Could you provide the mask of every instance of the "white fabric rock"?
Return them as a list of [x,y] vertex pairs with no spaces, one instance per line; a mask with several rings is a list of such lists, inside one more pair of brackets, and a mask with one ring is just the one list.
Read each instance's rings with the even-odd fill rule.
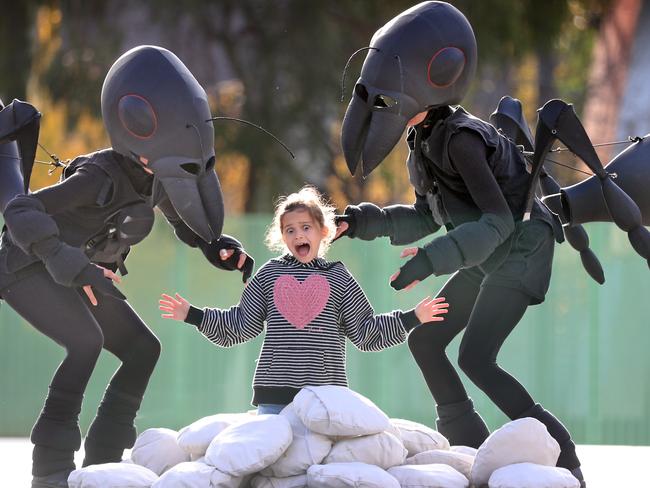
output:
[[323,464],[351,462],[359,462],[374,465],[383,469],[387,469],[396,466],[402,465],[406,459],[407,451],[400,440],[388,432],[383,432],[378,434],[344,439],[335,443],[330,452],[324,460]]
[[93,465],[71,472],[68,479],[68,484],[70,488],[150,488],[158,478],[156,474],[150,470],[142,466],[136,464],[122,463],[104,463],[106,464]]
[[450,449],[449,441],[440,433],[425,425],[408,420],[395,418],[390,420],[391,424],[399,430],[401,439],[408,452],[409,457],[413,456],[421,452],[438,449]]
[[300,475],[281,478],[275,477],[256,476],[251,480],[251,488],[307,488],[307,474],[302,474]]
[[284,416],[276,415],[258,415],[245,422],[233,425],[225,429],[213,439],[206,452],[205,461],[223,472],[233,476],[242,476],[260,471],[278,460],[292,442],[292,431],[290,423]]
[[336,463],[325,465],[315,465],[309,468],[307,472],[307,483],[310,488],[400,488],[400,484],[395,478],[379,467],[362,463]]
[[411,465],[442,464],[450,466],[462,474],[469,479],[472,466],[474,461],[474,457],[462,453],[449,450],[432,450],[428,451],[422,452],[406,459],[406,464]]
[[139,435],[131,451],[131,458],[133,462],[149,469],[158,475],[160,475],[170,468],[182,462],[189,461],[190,457],[185,451],[181,449],[177,442],[177,432],[173,430],[164,428],[154,428],[146,430]]
[[483,443],[479,448],[471,472],[471,479],[472,483],[479,486],[487,483],[494,471],[505,466],[518,463],[532,463],[547,466],[555,466],[560,453],[560,448],[557,442],[552,438],[543,424],[535,419],[527,417],[515,420],[494,431]]
[[488,484],[489,488],[518,488],[522,487],[531,488],[579,488],[580,483],[567,469],[547,466],[542,466],[529,463],[519,463],[503,467],[496,470],[492,473]]
[[292,403],[284,408],[280,414],[288,420],[291,426],[293,437],[292,443],[276,462],[264,469],[261,473],[264,476],[271,477],[284,478],[297,475],[304,474],[311,465],[320,464],[330,451],[333,443],[329,437],[309,430],[296,414]]
[[200,457],[204,455],[211,441],[223,430],[231,425],[251,419],[251,415],[247,413],[222,413],[202,418],[185,427],[179,431],[177,440],[180,447],[192,456]]
[[309,429],[322,434],[332,436],[345,436],[368,435],[379,433],[389,428],[389,418],[373,402],[348,388],[330,385],[314,387],[304,387],[296,396],[293,402],[296,414]]
[[469,455],[473,457],[477,457],[476,456],[478,449],[472,447],[459,445],[455,445],[457,446],[451,446],[450,449],[451,451]]
[[469,488],[469,482],[467,478],[450,466],[443,464],[432,464],[430,465],[414,465],[400,466],[389,469],[388,473],[397,479],[400,484],[401,488]]
[[151,488],[239,488],[242,481],[242,477],[233,477],[219,471],[213,467],[202,463],[194,462],[185,462],[177,465],[166,472],[153,484]]

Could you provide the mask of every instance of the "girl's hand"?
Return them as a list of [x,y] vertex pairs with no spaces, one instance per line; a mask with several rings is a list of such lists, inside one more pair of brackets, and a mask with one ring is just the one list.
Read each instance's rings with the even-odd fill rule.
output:
[[[104,277],[112,280],[113,282],[118,284],[121,283],[121,278],[112,271],[108,269],[95,264],[93,265],[102,270]],[[90,302],[93,306],[97,306],[98,302],[91,285],[86,285],[82,287],[84,292],[87,296]]]
[[164,312],[169,312],[161,314],[161,318],[172,319],[182,321],[186,319],[190,306],[189,302],[177,293],[175,294],[175,298],[163,293],[159,302],[159,309]]
[[440,297],[433,299],[427,297],[418,304],[415,309],[415,313],[420,323],[443,321],[444,317],[439,316],[447,313],[449,305],[446,301],[444,297]]

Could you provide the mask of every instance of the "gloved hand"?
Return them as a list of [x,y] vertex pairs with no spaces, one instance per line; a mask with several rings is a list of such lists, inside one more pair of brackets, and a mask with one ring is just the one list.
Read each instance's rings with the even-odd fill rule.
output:
[[419,282],[425,279],[435,272],[425,250],[421,248],[408,248],[401,252],[401,257],[414,256],[408,261],[391,277],[390,286],[397,290],[401,290]]
[[[355,214],[351,213],[349,214],[335,215],[336,233],[334,239],[331,241],[333,242],[344,236],[348,236],[352,238],[355,232],[356,228],[356,219]],[[347,225],[340,225],[344,223]],[[349,207],[347,207],[346,210],[347,211]]]
[[[372,240],[376,238],[390,235],[388,223],[388,218],[383,209],[369,202],[363,202],[358,205],[348,205],[345,209],[344,214],[335,216],[335,221],[337,225],[337,233],[334,240],[344,235],[353,238],[358,238],[362,240]],[[348,226],[339,232],[340,226],[343,222]]]
[[[207,260],[217,268],[230,271],[239,269],[242,273],[242,280],[245,284],[252,274],[254,266],[254,259],[246,254],[242,244],[234,238],[223,233],[220,238],[208,244],[203,241],[199,241],[199,246]],[[242,264],[240,265],[242,255],[246,256]],[[224,259],[224,255],[229,257]],[[235,252],[228,253],[231,250]]]
[[74,285],[83,287],[84,291],[88,297],[92,305],[97,305],[97,301],[94,295],[94,291],[99,292],[100,294],[122,300],[126,300],[126,296],[119,291],[113,284],[113,280],[118,283],[122,280],[112,271],[97,265],[91,263],[83,268],[81,272],[74,278]]

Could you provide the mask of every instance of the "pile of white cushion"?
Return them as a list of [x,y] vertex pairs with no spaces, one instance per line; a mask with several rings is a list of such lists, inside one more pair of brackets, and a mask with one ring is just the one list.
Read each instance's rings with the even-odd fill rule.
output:
[[463,446],[451,446],[444,436],[424,425],[401,419],[391,419],[368,399],[346,388],[331,386],[305,387],[279,415],[219,414],[201,419],[177,432],[169,429],[149,429],[139,436],[132,450],[130,461],[93,466],[74,471],[69,478],[70,488],[321,488],[469,488],[579,488],[579,483],[567,470],[555,467],[560,451],[558,444],[539,421],[529,418],[513,421],[492,433],[478,450]]

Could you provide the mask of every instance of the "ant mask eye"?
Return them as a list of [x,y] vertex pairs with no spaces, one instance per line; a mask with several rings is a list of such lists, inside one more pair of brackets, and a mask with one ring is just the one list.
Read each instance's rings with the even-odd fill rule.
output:
[[387,108],[395,106],[398,102],[397,100],[387,95],[381,94],[375,97],[373,105],[376,108]]

